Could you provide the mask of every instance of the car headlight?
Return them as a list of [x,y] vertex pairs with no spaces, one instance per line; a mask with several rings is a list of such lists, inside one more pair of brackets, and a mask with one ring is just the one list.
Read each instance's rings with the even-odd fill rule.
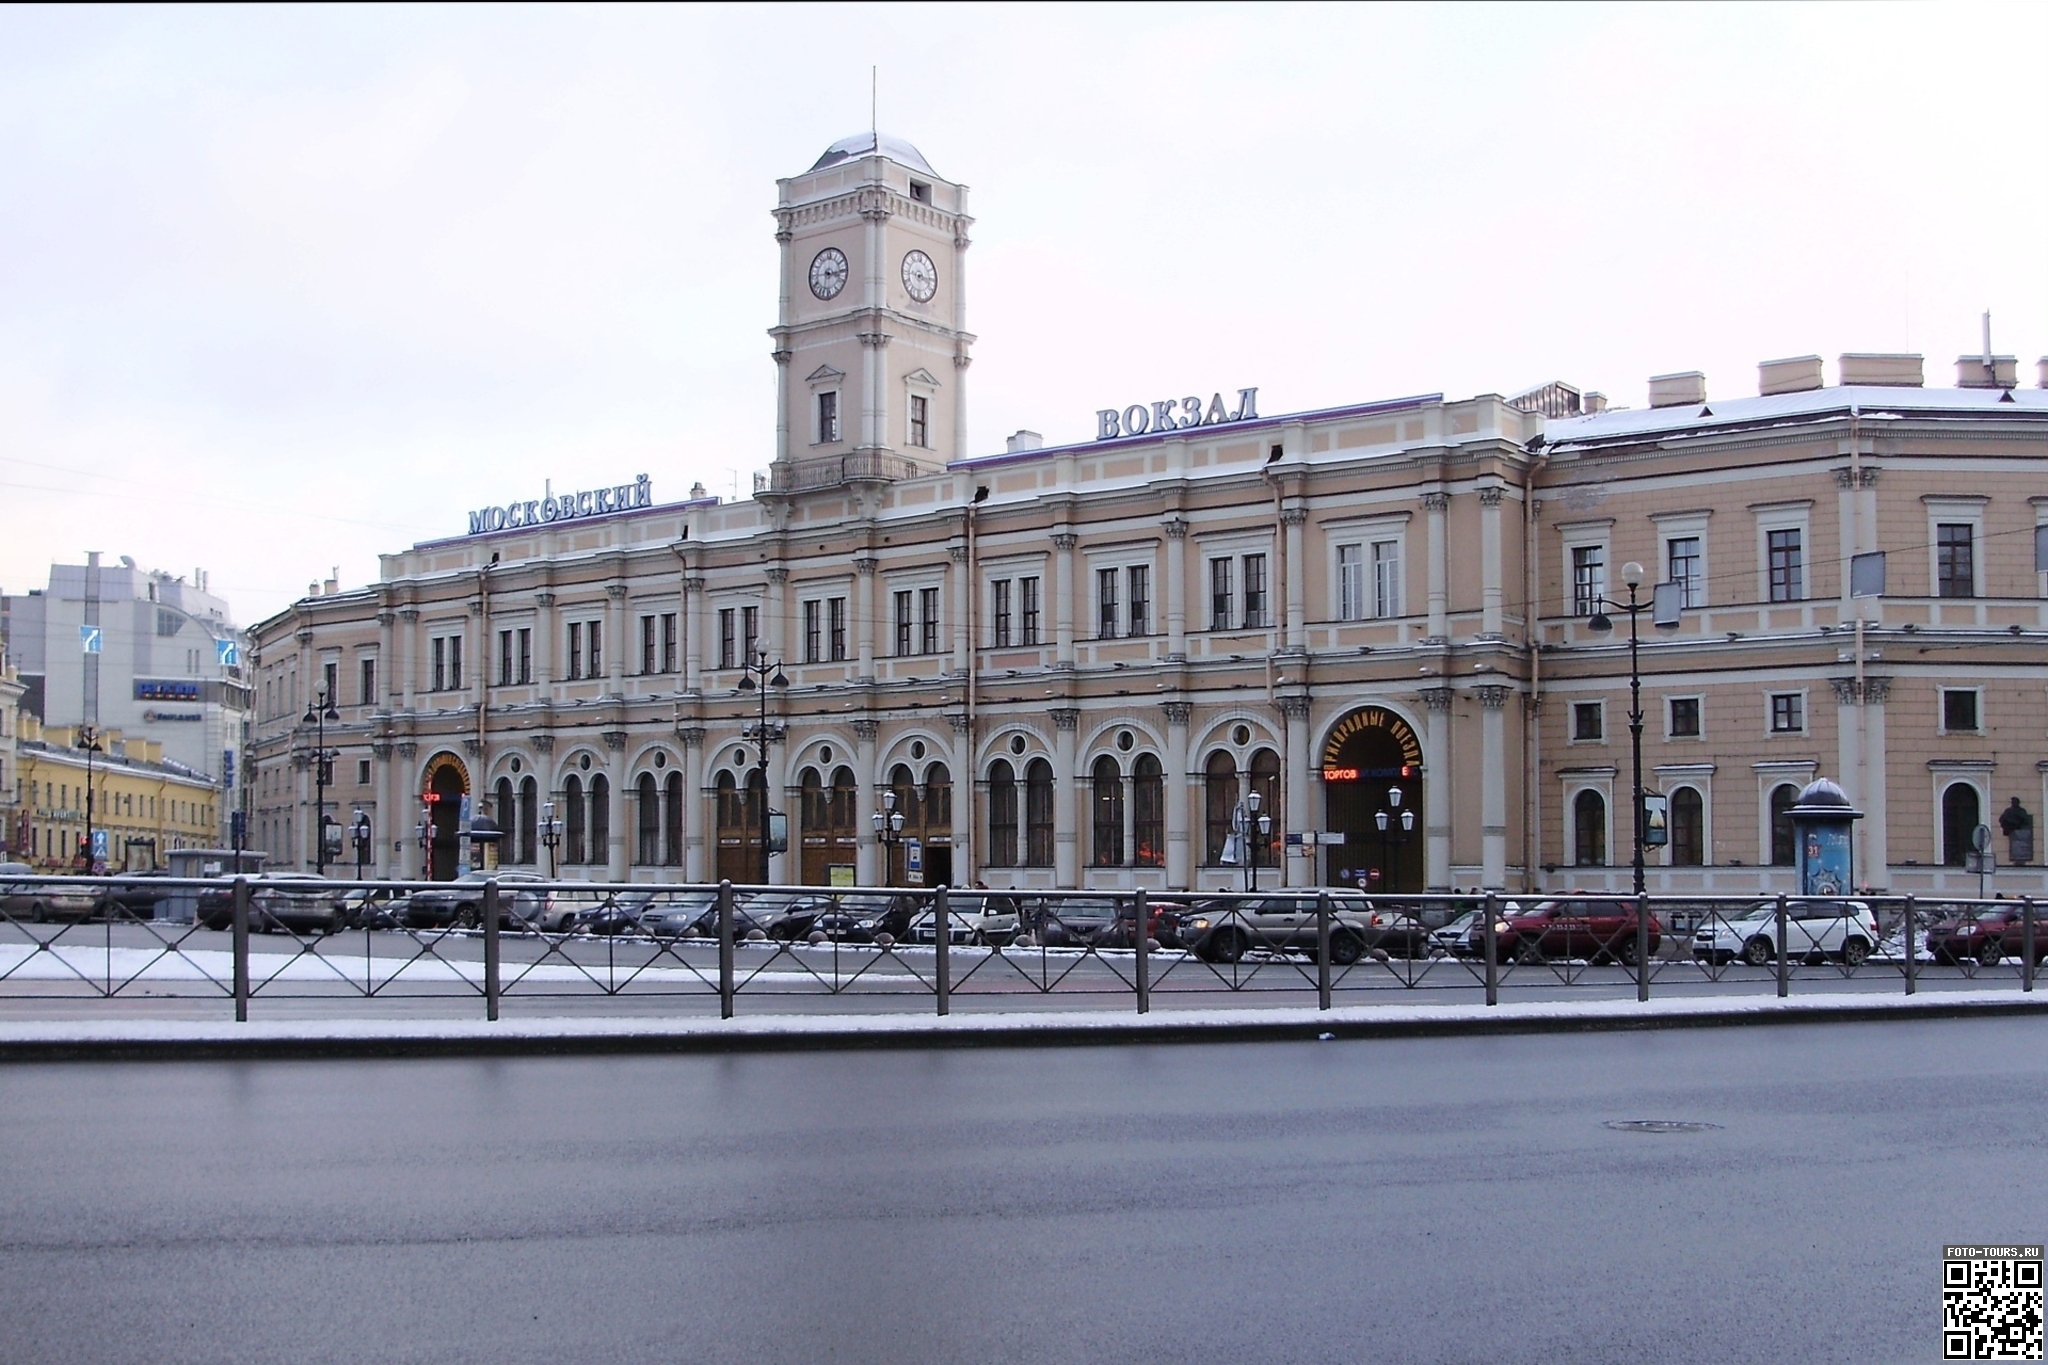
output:
[[1197,918],[1188,922],[1188,927],[1195,930],[1204,930],[1210,927],[1210,921],[1206,918]]
[[1494,931],[1497,935],[1506,933],[1510,931],[1510,927],[1508,923],[1504,922],[1496,922],[1494,926]]

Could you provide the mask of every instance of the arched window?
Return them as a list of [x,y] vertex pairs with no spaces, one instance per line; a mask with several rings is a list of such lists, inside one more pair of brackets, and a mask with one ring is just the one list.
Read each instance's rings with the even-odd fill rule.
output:
[[536,778],[529,776],[523,780],[520,789],[518,819],[518,862],[532,866],[536,861],[536,854],[538,815],[538,792]]
[[1670,804],[1670,861],[1674,866],[1701,866],[1705,863],[1704,804],[1700,791],[1690,786],[1681,786],[1672,793]]
[[567,778],[564,789],[565,831],[565,861],[572,864],[585,863],[588,844],[586,834],[586,811],[583,786],[580,777],[573,774]]
[[1220,750],[1211,754],[1205,766],[1205,841],[1204,864],[1210,866],[1220,865],[1227,842],[1232,832],[1232,819],[1239,796],[1235,761],[1229,753]]
[[834,773],[828,813],[829,825],[836,839],[851,847],[856,839],[858,816],[857,804],[858,790],[856,779],[852,769],[841,765]]
[[1114,758],[1104,755],[1095,762],[1092,771],[1091,809],[1092,813],[1092,865],[1099,867],[1121,866],[1124,862],[1124,791],[1122,775]]
[[1941,801],[1942,829],[1942,863],[1953,868],[1967,866],[1974,832],[1981,819],[1981,805],[1976,787],[1967,782],[1954,782],[1943,791]]
[[1584,789],[1575,797],[1573,808],[1574,842],[1574,865],[1584,867],[1606,866],[1607,861],[1606,802],[1599,792]]
[[1132,792],[1132,826],[1135,865],[1157,867],[1164,864],[1164,798],[1162,769],[1157,757],[1148,753],[1139,755],[1134,765]]
[[658,863],[660,850],[659,844],[660,816],[658,787],[652,773],[642,773],[637,783],[636,816],[636,864],[644,866]]
[[1263,748],[1254,752],[1250,767],[1250,789],[1260,797],[1259,805],[1249,837],[1257,838],[1256,816],[1271,816],[1270,831],[1259,853],[1257,866],[1276,867],[1281,865],[1281,848],[1284,837],[1281,803],[1281,765],[1276,751]]
[[1035,758],[1026,767],[1026,865],[1036,867],[1051,867],[1054,863],[1054,780],[1051,765],[1044,758]]
[[684,862],[684,787],[681,772],[671,771],[666,779],[663,812],[663,863],[667,866],[681,866]]
[[1013,867],[1017,864],[1018,842],[1017,794],[1013,768],[1007,760],[997,758],[989,768],[987,862],[991,867]]
[[498,859],[501,864],[515,863],[517,859],[515,787],[509,777],[501,777],[495,785],[492,818],[501,831],[501,839],[498,845]]
[[802,770],[799,781],[799,817],[802,828],[802,836],[807,844],[814,838],[822,837],[828,822],[826,796],[821,775],[816,768],[807,767]]
[[1774,866],[1794,866],[1796,862],[1796,841],[1794,828],[1788,812],[1797,802],[1798,788],[1791,784],[1780,784],[1771,791],[1769,799],[1770,825],[1770,863]]
[[926,792],[923,804],[923,820],[927,840],[950,840],[952,823],[952,789],[949,769],[942,763],[934,763],[928,767],[925,777]]
[[596,865],[605,865],[609,859],[610,795],[608,779],[601,774],[592,777],[590,784],[590,814],[589,821],[590,839],[589,862]]

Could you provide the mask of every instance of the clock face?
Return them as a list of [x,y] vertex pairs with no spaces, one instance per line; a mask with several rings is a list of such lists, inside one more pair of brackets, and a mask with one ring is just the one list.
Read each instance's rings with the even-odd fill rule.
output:
[[809,285],[814,295],[821,300],[831,300],[842,291],[848,276],[848,261],[838,248],[828,247],[814,258],[809,271]]
[[903,283],[913,299],[919,302],[927,302],[934,296],[937,286],[937,273],[935,265],[929,256],[920,250],[912,250],[904,258],[902,266]]

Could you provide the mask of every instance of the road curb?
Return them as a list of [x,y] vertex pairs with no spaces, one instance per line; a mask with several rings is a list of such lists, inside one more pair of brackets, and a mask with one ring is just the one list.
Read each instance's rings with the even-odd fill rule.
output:
[[2048,998],[2002,992],[1961,996],[1720,1001],[1600,1002],[1507,1006],[1355,1006],[1327,1012],[1298,1009],[1162,1012],[1144,1016],[1088,1012],[963,1016],[789,1016],[727,1021],[546,1019],[489,1024],[479,1021],[194,1024],[142,1021],[78,1024],[0,1024],[0,1063],[535,1057],[1034,1047],[1083,1047],[1392,1039],[1869,1022],[2048,1014]]

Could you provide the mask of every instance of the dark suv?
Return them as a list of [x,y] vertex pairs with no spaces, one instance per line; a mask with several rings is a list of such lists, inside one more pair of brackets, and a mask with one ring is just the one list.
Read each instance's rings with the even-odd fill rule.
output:
[[[1509,901],[1495,920],[1496,960],[1535,963],[1551,959],[1582,959],[1595,963],[1616,962],[1626,966],[1636,965],[1638,948],[1636,906],[1632,900],[1561,899],[1544,901],[1529,907]],[[1473,956],[1485,959],[1485,924],[1474,922],[1468,943]],[[1648,919],[1647,949],[1653,957],[1661,946],[1661,925],[1653,913]]]

